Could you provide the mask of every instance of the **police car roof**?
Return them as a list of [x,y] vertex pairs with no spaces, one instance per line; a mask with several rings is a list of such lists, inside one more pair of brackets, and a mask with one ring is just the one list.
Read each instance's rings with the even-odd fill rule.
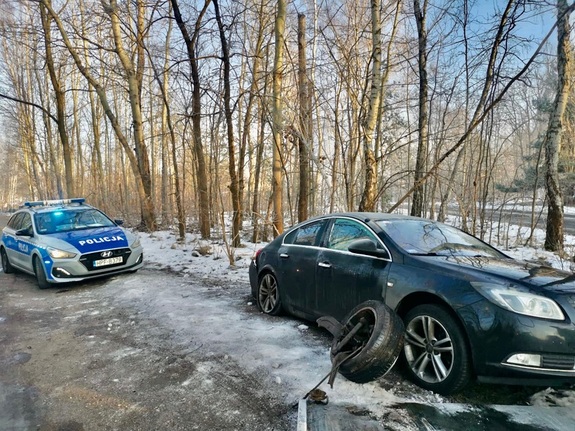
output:
[[24,202],[23,208],[31,209],[37,212],[51,211],[57,209],[57,208],[62,209],[73,207],[84,207],[89,208],[89,206],[84,204],[85,200],[84,198],[71,198],[73,199],[50,200],[40,201]]

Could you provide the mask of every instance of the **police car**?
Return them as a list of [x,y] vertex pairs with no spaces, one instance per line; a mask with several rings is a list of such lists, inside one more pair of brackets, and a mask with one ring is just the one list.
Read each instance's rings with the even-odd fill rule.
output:
[[139,240],[136,236],[120,226],[121,221],[113,221],[98,209],[86,204],[83,198],[74,199],[28,202],[11,217],[2,232],[0,243],[0,254],[3,271],[9,273],[18,270],[35,275],[41,290],[54,283],[78,281],[90,278],[137,270],[143,266],[143,250]]

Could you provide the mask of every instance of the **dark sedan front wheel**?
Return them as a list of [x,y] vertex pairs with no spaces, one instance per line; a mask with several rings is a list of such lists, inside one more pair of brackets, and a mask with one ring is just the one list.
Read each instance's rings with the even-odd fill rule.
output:
[[273,315],[277,315],[281,313],[282,309],[281,301],[277,281],[275,277],[272,273],[266,273],[259,279],[257,294],[257,304],[260,310],[266,314]]
[[456,321],[443,307],[433,304],[427,304],[416,307],[409,311],[405,317],[405,335],[404,354],[409,376],[417,385],[440,394],[447,395],[459,391],[470,382],[471,374],[471,365],[465,335]]

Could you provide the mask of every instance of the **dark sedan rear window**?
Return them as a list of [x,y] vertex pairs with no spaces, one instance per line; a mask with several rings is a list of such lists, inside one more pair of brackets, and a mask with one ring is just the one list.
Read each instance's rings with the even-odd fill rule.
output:
[[284,244],[305,245],[309,246],[313,245],[317,245],[324,221],[319,221],[317,222],[311,223],[303,226],[287,234],[284,240]]

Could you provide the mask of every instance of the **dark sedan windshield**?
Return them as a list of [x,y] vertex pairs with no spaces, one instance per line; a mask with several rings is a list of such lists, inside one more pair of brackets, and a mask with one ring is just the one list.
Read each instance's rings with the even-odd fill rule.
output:
[[99,211],[94,209],[77,209],[71,210],[67,209],[59,210],[35,214],[34,217],[38,233],[43,234],[48,234],[85,229],[104,227],[111,227],[116,225],[112,221]]
[[425,220],[399,219],[397,220],[386,220],[377,222],[384,232],[400,247],[410,254],[423,255],[469,255],[501,258],[505,256],[500,252],[472,236],[456,228],[441,223]]

